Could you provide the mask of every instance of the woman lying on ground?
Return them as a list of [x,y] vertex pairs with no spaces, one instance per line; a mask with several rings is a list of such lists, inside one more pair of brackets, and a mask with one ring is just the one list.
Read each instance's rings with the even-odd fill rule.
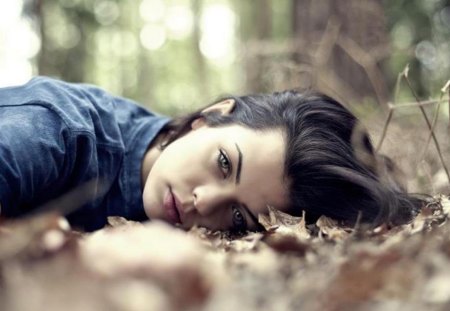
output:
[[410,197],[389,175],[390,161],[375,154],[372,144],[353,114],[332,98],[322,95],[287,91],[278,93],[227,97],[186,116],[172,119],[155,115],[127,99],[112,96],[100,89],[86,84],[71,84],[39,76],[22,86],[0,89],[0,201],[2,218],[13,218],[26,214],[71,190],[93,181],[93,199],[65,216],[75,228],[91,231],[101,228],[106,224],[108,216],[121,216],[131,220],[161,219],[186,229],[196,225],[216,230],[244,231],[262,229],[258,223],[258,214],[267,214],[269,205],[292,215],[301,215],[305,210],[307,221],[313,221],[322,215],[353,224],[359,216],[361,221],[376,225],[382,223],[398,224],[411,220],[421,201]]

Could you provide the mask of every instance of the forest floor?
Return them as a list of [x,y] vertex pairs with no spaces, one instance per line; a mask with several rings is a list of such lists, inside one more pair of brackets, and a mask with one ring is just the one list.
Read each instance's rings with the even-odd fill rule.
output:
[[[353,228],[342,227],[331,219],[322,216],[315,224],[305,225],[304,220],[271,210],[270,215],[259,219],[267,231],[262,233],[251,233],[238,237],[198,228],[186,232],[157,221],[142,223],[131,222],[121,218],[109,218],[109,226],[93,233],[82,233],[71,229],[66,220],[59,215],[49,213],[14,221],[0,221],[0,311],[76,311],[96,311],[197,310],[202,311],[249,310],[396,310],[450,310],[450,202],[448,196],[437,193],[448,193],[448,182],[443,163],[448,163],[450,151],[448,136],[449,121],[438,123],[435,132],[438,143],[434,142],[424,121],[405,112],[394,116],[381,151],[391,156],[404,172],[410,191],[434,195],[410,224],[391,228],[384,226],[372,229],[357,225]],[[378,143],[386,121],[382,119],[367,121],[369,132],[374,133]],[[440,160],[436,151],[439,147],[445,161]]]
[[429,201],[412,223],[388,229],[384,226],[372,229],[362,227],[346,228],[340,226],[330,219],[323,217],[315,224],[306,226],[302,219],[293,217],[271,210],[269,216],[259,219],[267,231],[263,233],[251,233],[237,238],[199,228],[191,229],[188,233],[160,222],[137,223],[118,218],[109,218],[109,226],[96,232],[87,234],[71,230],[65,219],[51,213],[18,221],[0,223],[0,307],[1,311],[118,310],[136,311],[147,310],[351,310],[450,310],[450,202],[448,197],[440,195]]

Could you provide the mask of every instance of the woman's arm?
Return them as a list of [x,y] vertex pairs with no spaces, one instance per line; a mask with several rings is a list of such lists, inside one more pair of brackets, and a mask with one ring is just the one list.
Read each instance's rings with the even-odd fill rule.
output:
[[24,214],[60,193],[64,183],[59,182],[69,175],[67,168],[70,161],[70,153],[68,149],[70,134],[65,125],[55,113],[47,108],[37,104],[13,105],[9,106],[2,104],[0,108],[0,201],[2,206],[1,213],[3,217],[14,217]]

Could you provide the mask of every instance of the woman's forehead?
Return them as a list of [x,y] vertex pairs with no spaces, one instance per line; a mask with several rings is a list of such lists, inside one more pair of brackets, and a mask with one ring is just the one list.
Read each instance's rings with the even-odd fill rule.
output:
[[253,201],[255,207],[270,205],[277,207],[287,206],[289,204],[288,197],[288,182],[284,177],[285,141],[281,130],[276,130],[258,131],[245,129],[239,135],[234,137],[235,143],[238,147],[241,153],[241,164],[240,183],[244,190],[248,193],[249,199]]

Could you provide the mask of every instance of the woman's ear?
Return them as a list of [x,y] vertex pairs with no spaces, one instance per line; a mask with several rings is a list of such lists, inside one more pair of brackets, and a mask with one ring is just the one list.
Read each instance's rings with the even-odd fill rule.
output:
[[[221,115],[226,115],[230,114],[233,110],[235,106],[235,100],[233,99],[228,99],[221,101],[210,106],[202,110],[202,114],[213,112],[217,112]],[[206,123],[204,117],[200,117],[196,119],[191,123],[191,129],[197,129],[205,125]]]
[[194,130],[195,130],[205,125],[206,123],[204,117],[198,117],[198,118],[191,122],[191,129]]
[[201,111],[203,112],[202,113],[214,112],[218,112],[222,115],[226,115],[230,114],[233,110],[235,106],[235,100],[233,99],[227,99],[222,101],[221,101],[210,106]]

